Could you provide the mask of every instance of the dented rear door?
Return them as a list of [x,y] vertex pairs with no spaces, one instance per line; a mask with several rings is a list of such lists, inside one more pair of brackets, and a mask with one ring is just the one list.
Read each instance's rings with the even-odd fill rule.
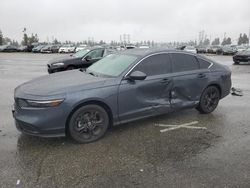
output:
[[178,109],[182,108],[193,107],[199,103],[199,100],[203,90],[207,86],[209,78],[209,70],[207,69],[200,69],[200,66],[198,61],[196,57],[190,54],[172,53],[171,56],[173,67],[173,88],[171,94],[171,102],[173,109]]

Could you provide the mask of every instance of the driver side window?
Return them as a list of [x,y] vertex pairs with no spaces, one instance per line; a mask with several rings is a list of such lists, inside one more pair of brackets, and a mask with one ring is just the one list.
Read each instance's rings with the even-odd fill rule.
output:
[[171,73],[171,64],[169,54],[157,54],[159,55],[154,55],[147,58],[143,60],[140,64],[135,67],[133,71],[139,71],[143,72],[148,76],[153,76],[158,75]]
[[89,56],[93,59],[97,59],[102,57],[103,55],[103,49],[97,49],[95,50],[94,50],[90,52],[89,52],[88,56]]

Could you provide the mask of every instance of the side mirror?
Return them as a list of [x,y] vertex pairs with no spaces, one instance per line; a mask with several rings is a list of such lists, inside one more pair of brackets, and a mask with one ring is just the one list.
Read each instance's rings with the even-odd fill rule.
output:
[[144,79],[148,76],[146,74],[140,71],[136,71],[132,72],[129,76],[130,79],[135,80],[146,80]]
[[91,56],[90,57],[89,55],[84,58],[87,62],[88,61],[92,59]]

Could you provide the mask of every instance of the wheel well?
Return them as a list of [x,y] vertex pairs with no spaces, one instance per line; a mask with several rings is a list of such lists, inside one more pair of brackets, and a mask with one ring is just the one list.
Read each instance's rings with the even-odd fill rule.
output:
[[107,111],[109,118],[110,123],[109,125],[110,127],[113,123],[113,115],[111,110],[109,106],[103,102],[95,100],[90,101],[84,102],[76,106],[70,113],[67,118],[65,126],[65,132],[67,136],[69,133],[68,126],[69,128],[69,122],[74,112],[81,107],[87,105],[93,104],[98,105],[102,107]]

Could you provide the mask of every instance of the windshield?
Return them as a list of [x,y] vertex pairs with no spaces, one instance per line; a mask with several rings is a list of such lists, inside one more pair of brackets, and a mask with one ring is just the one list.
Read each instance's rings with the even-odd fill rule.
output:
[[88,49],[83,49],[85,50],[81,50],[72,55],[74,57],[82,57],[86,55],[90,50]]
[[111,54],[100,60],[91,66],[87,69],[87,73],[93,73],[99,75],[104,75],[114,77],[118,76],[130,66],[137,58],[136,56],[116,54]]

